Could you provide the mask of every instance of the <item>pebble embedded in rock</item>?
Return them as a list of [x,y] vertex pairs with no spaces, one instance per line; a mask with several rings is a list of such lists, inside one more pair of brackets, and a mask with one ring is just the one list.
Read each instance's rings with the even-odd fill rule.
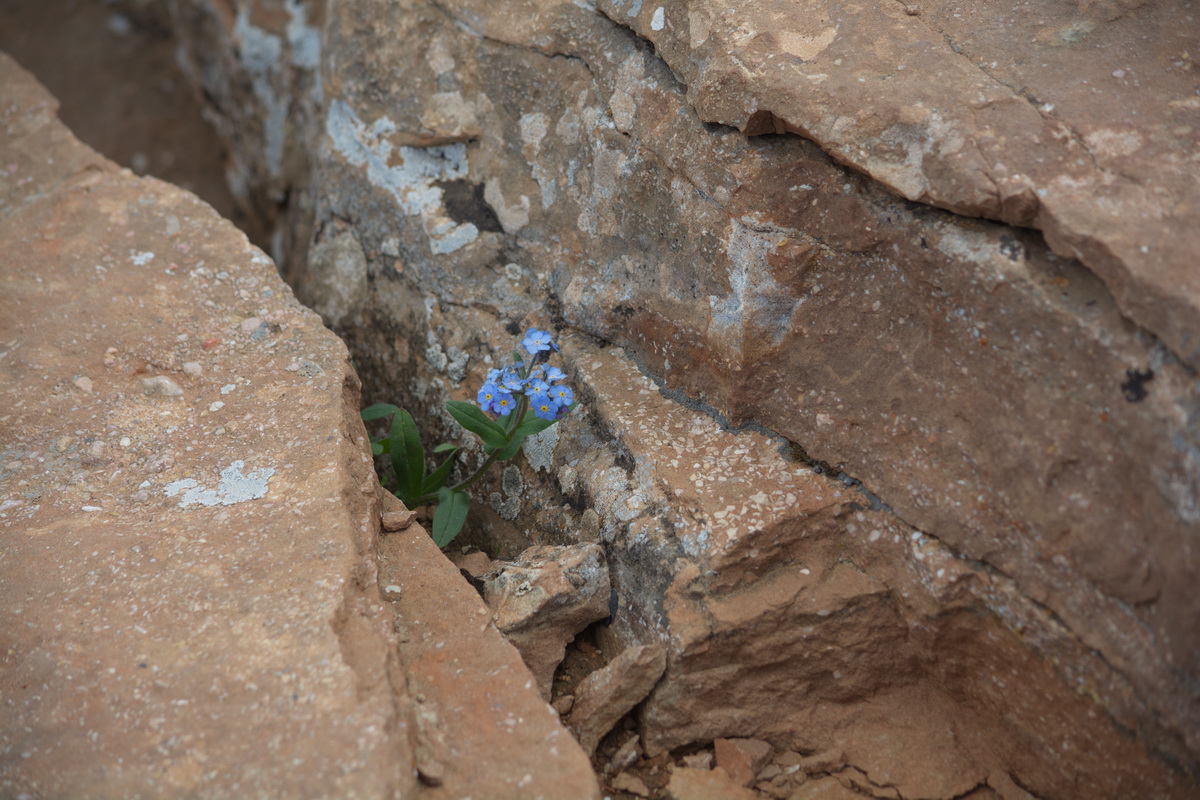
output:
[[145,394],[153,396],[157,395],[162,396],[173,397],[182,396],[184,393],[183,389],[172,379],[166,376],[154,376],[140,379]]

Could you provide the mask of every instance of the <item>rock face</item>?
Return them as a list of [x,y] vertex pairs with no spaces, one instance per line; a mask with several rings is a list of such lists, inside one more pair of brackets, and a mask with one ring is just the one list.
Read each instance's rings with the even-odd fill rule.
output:
[[55,119],[55,100],[6,56],[0,54],[0,281],[0,792],[5,797],[80,797],[531,798],[573,800],[600,796],[589,761],[545,702],[518,654],[489,623],[487,609],[420,527],[391,507],[381,575],[376,554],[381,523],[377,485],[359,412],[359,386],[344,345],[292,297],[266,256],[194,196],[156,180],[138,178],[85,148]]
[[0,365],[0,487],[0,610],[3,620],[0,794],[7,796],[88,797],[285,795],[332,798],[409,796],[414,784],[411,718],[390,624],[374,582],[372,498],[359,490],[373,478],[356,413],[358,386],[344,347],[281,284],[270,261],[193,195],[151,179],[139,179],[83,147],[54,117],[54,100],[11,60],[0,54],[0,241],[0,333],[4,355]]
[[[602,542],[620,601],[613,647],[667,640],[668,670],[643,710],[643,736],[649,753],[714,738],[753,737],[809,754],[841,749],[846,766],[905,796],[951,797],[985,785],[1004,795],[1188,796],[1200,765],[1200,607],[1192,601],[1200,507],[1196,286],[1187,255],[1194,252],[1196,107],[1191,86],[1195,12],[1165,3],[1076,3],[1030,14],[1011,4],[665,3],[481,2],[174,2],[171,9],[194,71],[234,131],[230,141],[263,203],[290,187],[276,218],[292,283],[346,338],[375,399],[405,404],[431,437],[456,430],[440,408],[445,397],[467,398],[525,324],[558,324],[582,409],[526,449],[526,467],[482,488],[474,536],[504,557],[540,542]],[[280,104],[294,112],[291,125],[276,122]]]

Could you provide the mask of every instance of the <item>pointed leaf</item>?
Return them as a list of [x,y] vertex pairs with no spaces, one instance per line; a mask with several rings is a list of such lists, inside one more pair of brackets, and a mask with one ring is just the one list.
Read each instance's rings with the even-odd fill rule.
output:
[[426,477],[422,489],[422,494],[430,494],[438,491],[444,486],[456,459],[458,448],[451,446],[451,453],[435,470]]
[[394,405],[383,403],[377,403],[361,411],[361,416],[364,421],[368,421],[382,418],[390,416],[396,413],[400,410]]
[[371,444],[372,455],[377,456],[383,454],[384,448],[382,444],[377,441],[373,441]]
[[425,474],[424,456],[418,432],[411,415],[406,410],[398,409],[393,418],[391,433],[391,459],[398,481],[397,496],[408,505],[420,496]]
[[468,402],[451,400],[446,403],[446,408],[463,427],[479,436],[486,444],[494,448],[503,447],[507,442],[507,437],[505,431],[499,424],[487,417],[485,413],[475,405]]
[[558,420],[549,420],[534,416],[524,421],[517,429],[517,435],[522,436],[535,435],[545,430],[555,424]]
[[433,453],[453,452],[458,450],[458,446],[451,443],[443,443],[434,448]]
[[470,503],[470,498],[466,493],[452,491],[446,487],[438,492],[439,503],[434,514],[432,536],[438,548],[443,548],[449,544],[461,530],[465,522]]

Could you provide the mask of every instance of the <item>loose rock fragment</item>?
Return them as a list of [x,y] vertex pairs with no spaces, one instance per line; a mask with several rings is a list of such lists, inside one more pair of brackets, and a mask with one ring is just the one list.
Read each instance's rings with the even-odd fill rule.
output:
[[568,726],[586,752],[592,754],[600,740],[614,724],[645,698],[662,675],[666,665],[666,648],[660,644],[628,648],[605,667],[589,675],[576,689],[576,700],[568,721]]
[[736,783],[719,767],[709,770],[703,770],[677,766],[672,772],[667,789],[667,796],[673,800],[758,800],[758,796],[755,792]]
[[713,742],[717,764],[727,772],[733,780],[748,787],[755,779],[760,771],[767,763],[772,755],[773,749],[767,742],[753,739],[718,739]]
[[546,546],[529,548],[514,562],[499,565],[495,571],[484,578],[484,600],[492,610],[496,626],[520,652],[524,661],[534,675],[544,698],[550,700],[554,671],[565,655],[566,645],[589,624],[609,616],[610,584],[603,551],[597,544],[560,547]]

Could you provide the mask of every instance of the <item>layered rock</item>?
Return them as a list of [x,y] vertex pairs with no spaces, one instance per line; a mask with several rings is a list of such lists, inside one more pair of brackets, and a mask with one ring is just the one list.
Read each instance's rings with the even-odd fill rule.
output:
[[[1194,194],[1183,150],[1193,109],[1178,88],[1189,57],[1136,52],[1137,35],[1196,23],[1149,3],[1106,20],[1098,3],[1048,12],[1038,45],[1000,65],[1000,5],[972,7],[973,20],[936,5],[765,4],[519,3],[238,3],[174,2],[192,62],[212,64],[204,85],[231,118],[266,124],[239,88],[260,64],[235,57],[242,45],[271,35],[283,43],[295,19],[320,20],[320,100],[284,132],[285,148],[317,154],[313,168],[285,176],[307,190],[284,238],[298,243],[287,264],[298,290],[346,337],[378,400],[399,400],[421,418],[429,438],[455,429],[439,408],[447,396],[465,398],[526,324],[554,322],[580,333],[564,345],[584,408],[527,449],[527,469],[480,492],[493,511],[475,522],[507,556],[536,541],[603,541],[622,608],[612,630],[625,644],[667,638],[668,670],[642,715],[648,750],[719,737],[754,736],[813,753],[837,746],[871,780],[925,796],[960,794],[983,782],[1002,792],[1060,793],[1078,779],[1100,796],[1181,791],[1200,754],[1200,708],[1195,691],[1200,613],[1191,599],[1200,492],[1194,363],[1195,293],[1184,268]],[[1056,79],[1090,58],[1089,75],[1133,80],[1158,63],[1166,104],[1139,97],[1136,126],[1103,121],[1122,102],[1072,93]],[[725,430],[715,421],[761,425],[793,442]],[[241,140],[244,161],[267,164],[266,143]],[[269,74],[299,70],[283,44]],[[809,458],[826,463],[845,480],[813,475]],[[895,735],[896,719],[911,721],[915,734]],[[625,348],[598,350],[588,337]]]

